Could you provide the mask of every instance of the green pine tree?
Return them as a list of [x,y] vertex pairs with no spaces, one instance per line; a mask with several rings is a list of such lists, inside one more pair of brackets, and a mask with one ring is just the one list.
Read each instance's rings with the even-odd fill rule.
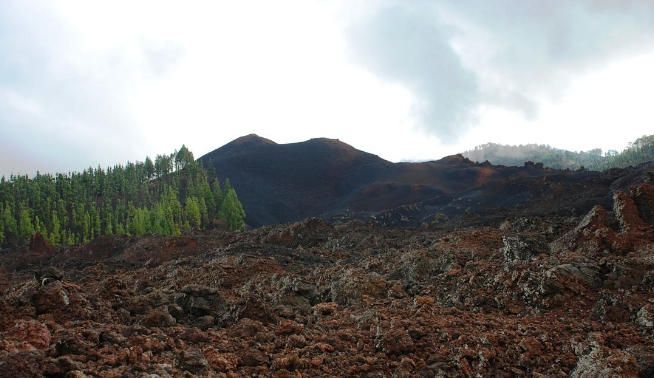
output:
[[[5,239],[4,228],[4,218],[2,217],[0,217],[0,248],[4,243]],[[2,214],[2,212],[0,209],[0,214]]]
[[13,210],[12,210],[11,206],[7,205],[4,209],[2,216],[3,216],[4,229],[5,235],[5,240],[8,241],[13,238],[18,238],[19,234],[18,233],[18,226],[13,214]]
[[18,231],[21,242],[26,242],[30,240],[35,231],[31,218],[29,209],[21,209],[20,214],[18,225]]
[[226,192],[220,212],[220,218],[225,220],[231,230],[240,230],[244,229],[245,212],[238,198],[234,189],[231,188]]
[[54,210],[52,213],[51,222],[51,230],[49,234],[49,238],[50,242],[54,245],[56,245],[60,244],[61,240],[61,226],[57,214]]
[[186,218],[190,225],[192,229],[199,229],[201,222],[201,211],[197,201],[195,197],[189,197],[186,202],[185,210],[186,214]]

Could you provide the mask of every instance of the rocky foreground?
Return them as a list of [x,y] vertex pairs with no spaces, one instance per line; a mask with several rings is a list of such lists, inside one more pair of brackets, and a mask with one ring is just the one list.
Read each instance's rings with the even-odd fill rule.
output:
[[81,377],[276,376],[429,376],[652,376],[654,372],[654,185],[643,184],[615,195],[612,210],[597,206],[584,217],[514,217],[494,226],[451,229],[390,230],[359,222],[333,226],[313,219],[291,225],[268,227],[237,234],[219,233],[173,238],[103,238],[76,249],[55,251],[36,239],[29,250],[2,254],[0,264],[0,377]]

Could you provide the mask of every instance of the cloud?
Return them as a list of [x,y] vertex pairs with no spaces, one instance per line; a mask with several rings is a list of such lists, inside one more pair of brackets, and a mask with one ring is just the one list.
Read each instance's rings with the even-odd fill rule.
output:
[[[143,158],[143,146],[147,144],[147,139],[130,114],[130,95],[142,84],[155,79],[175,64],[179,51],[169,44],[148,41],[136,34],[132,38],[118,41],[112,36],[103,41],[98,34],[107,32],[109,24],[92,29],[66,21],[66,9],[58,9],[54,3],[34,1],[8,1],[3,3],[3,10],[0,14],[0,50],[4,58],[0,66],[0,138],[5,146],[11,144],[14,159],[0,158],[0,174],[25,172],[79,169],[89,165],[123,162],[128,159]],[[21,161],[28,161],[32,169],[26,170]],[[112,23],[113,28],[121,27]]]
[[451,33],[448,26],[440,22],[433,8],[426,6],[415,7],[415,3],[395,3],[372,11],[369,15],[349,29],[352,55],[368,68],[386,80],[397,82],[404,85],[413,92],[417,99],[415,111],[422,124],[429,128],[436,127],[440,137],[448,141],[460,134],[460,130],[470,123],[471,111],[478,102],[480,95],[476,77],[472,72],[465,68],[458,55],[450,43]]
[[399,83],[411,91],[416,98],[420,126],[440,137],[443,142],[454,142],[474,124],[475,116],[483,106],[496,106],[519,111],[527,118],[537,115],[542,101],[556,99],[578,75],[624,57],[650,51],[654,48],[654,3],[642,1],[581,0],[573,2],[518,1],[514,0],[467,1],[455,0],[439,2],[390,0],[370,6],[351,20],[348,37],[352,55],[357,62],[381,78]]
[[[107,165],[174,150],[184,143],[199,156],[238,136],[254,132],[283,143],[319,136],[337,137],[390,159],[434,158],[470,147],[472,134],[498,139],[505,119],[511,119],[511,140],[530,142],[537,133],[520,133],[523,118],[526,129],[551,131],[543,126],[546,112],[562,112],[547,104],[563,101],[581,77],[616,60],[652,50],[654,35],[653,2],[582,0],[572,2],[508,1],[347,0],[337,1],[305,0],[216,2],[199,0],[183,6],[173,1],[5,0],[0,16],[0,174],[78,170],[95,164]],[[635,92],[629,84],[616,95],[635,103]],[[579,124],[596,126],[596,122],[570,116]],[[644,120],[642,106],[632,115]],[[571,114],[579,107],[569,105],[565,114]],[[610,80],[606,90],[617,90]],[[490,117],[507,113],[512,117]],[[587,100],[589,110],[596,104]]]

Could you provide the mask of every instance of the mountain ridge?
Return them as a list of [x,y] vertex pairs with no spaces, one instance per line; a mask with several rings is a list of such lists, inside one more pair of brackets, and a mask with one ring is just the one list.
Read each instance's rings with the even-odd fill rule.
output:
[[[561,206],[569,206],[578,211],[587,211],[590,203],[607,203],[609,188],[617,173],[612,174],[552,169],[535,164],[526,164],[520,167],[495,166],[486,162],[477,164],[459,153],[439,160],[423,162],[389,162],[376,155],[359,150],[337,139],[315,138],[301,142],[282,144],[252,134],[237,139],[199,158],[202,165],[224,177],[228,177],[238,192],[247,214],[247,224],[256,227],[269,224],[294,222],[309,217],[327,218],[341,215],[369,217],[408,205],[424,203],[426,207],[411,224],[425,223],[435,214],[444,213],[451,217],[463,216],[469,206],[484,209],[525,206],[528,201],[544,201],[543,205],[552,200],[553,192],[545,189],[556,185],[568,194],[567,198],[558,200]],[[460,203],[460,198],[467,198],[468,203]]]

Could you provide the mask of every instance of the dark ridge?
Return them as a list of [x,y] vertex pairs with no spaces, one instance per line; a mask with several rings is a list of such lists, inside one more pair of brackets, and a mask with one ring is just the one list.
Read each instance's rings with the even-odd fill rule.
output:
[[492,213],[498,209],[544,209],[556,213],[575,213],[587,211],[592,204],[607,203],[610,199],[607,195],[614,180],[625,175],[638,175],[638,169],[600,172],[557,170],[531,164],[520,167],[493,166],[487,162],[475,163],[460,154],[448,156],[440,160],[414,163],[392,163],[372,154],[357,149],[337,139],[317,138],[297,143],[279,144],[251,133],[235,140],[203,156],[199,160],[204,166],[217,173],[220,179],[228,178],[237,190],[247,213],[247,223],[252,226],[292,222],[309,217],[366,217],[409,205],[413,206],[413,218],[409,223],[415,226],[428,221],[436,214],[445,214],[450,217],[464,216],[472,212],[485,212]]

